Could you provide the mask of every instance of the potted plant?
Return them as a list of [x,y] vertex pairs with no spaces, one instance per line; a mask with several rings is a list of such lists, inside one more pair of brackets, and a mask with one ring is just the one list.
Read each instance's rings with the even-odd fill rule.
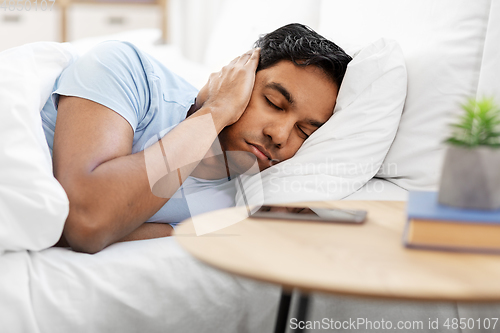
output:
[[445,141],[449,146],[447,150],[443,167],[438,199],[441,204],[470,209],[487,209],[491,210],[500,208],[500,109],[491,97],[477,100],[471,98],[462,106],[465,112],[457,123],[451,125],[453,129],[453,135]]

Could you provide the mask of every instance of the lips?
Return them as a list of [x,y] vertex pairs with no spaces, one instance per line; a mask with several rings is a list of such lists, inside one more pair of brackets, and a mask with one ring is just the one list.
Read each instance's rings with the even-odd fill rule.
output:
[[248,143],[250,147],[251,152],[255,154],[258,159],[265,161],[268,161],[272,159],[271,155],[269,153],[266,149],[261,146],[257,144],[254,144]]

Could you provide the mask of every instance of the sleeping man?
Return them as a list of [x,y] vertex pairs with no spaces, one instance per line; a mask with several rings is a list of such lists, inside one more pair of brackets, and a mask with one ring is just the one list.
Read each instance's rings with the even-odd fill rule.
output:
[[[60,243],[68,245],[77,251],[94,253],[117,241],[153,238],[172,235],[172,225],[189,217],[193,202],[188,208],[184,191],[200,188],[213,190],[196,204],[201,212],[234,205],[234,192],[225,192],[224,185],[232,174],[227,169],[227,152],[247,152],[253,156],[261,170],[293,156],[305,140],[332,115],[340,85],[351,57],[335,44],[301,24],[290,24],[261,37],[255,44],[256,48],[236,58],[219,72],[211,74],[207,83],[199,92],[156,60],[128,43],[113,41],[100,44],[67,68],[56,81],[53,93],[42,110],[44,131],[53,157],[54,174],[69,196],[70,208]],[[220,142],[221,154],[214,152],[214,141]]]

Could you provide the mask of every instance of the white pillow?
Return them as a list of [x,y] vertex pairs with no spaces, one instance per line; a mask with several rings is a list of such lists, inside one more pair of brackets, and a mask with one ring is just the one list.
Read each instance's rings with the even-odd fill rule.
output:
[[49,97],[56,79],[64,68],[72,62],[75,56],[71,46],[64,44],[41,42],[26,45],[5,51],[0,53],[0,253],[6,250],[14,251],[23,249],[40,250],[54,245],[60,238],[69,209],[69,203],[65,192],[52,173],[52,162],[42,127],[40,111]]
[[500,54],[500,43],[497,42],[500,40],[500,2],[492,2],[490,9],[487,29],[485,38],[478,84],[477,97],[488,96],[494,97],[496,102],[500,104],[500,81],[497,76],[500,72],[500,61],[498,61]]
[[[449,124],[455,121],[461,110],[460,106],[468,97],[476,94],[485,43],[485,35],[489,26],[493,27],[498,24],[498,14],[495,18],[494,11],[499,5],[494,1],[446,0],[421,0],[417,1],[383,0],[378,1],[366,0],[332,1],[322,0],[319,32],[342,45],[351,41],[364,42],[371,41],[381,37],[386,37],[399,41],[404,54],[408,73],[408,92],[403,114],[397,135],[384,163],[377,176],[388,180],[405,189],[428,190],[437,190],[445,148],[443,142],[449,134],[450,129]],[[490,71],[497,81],[497,73],[492,65],[486,72]],[[495,53],[491,61],[498,63],[499,54]],[[498,46],[498,40],[493,37],[492,44]]]
[[[395,137],[406,96],[407,76],[403,55],[399,46],[395,41],[381,39],[360,50],[349,64],[344,80],[341,86],[333,116],[306,140],[294,157],[265,170],[258,175],[245,179],[244,190],[248,203],[254,205],[262,205],[262,189],[265,203],[279,203],[303,201],[332,200],[342,199],[358,190],[376,174],[384,159]],[[244,205],[244,199],[240,190],[237,195],[237,205]],[[258,179],[263,179],[261,188]]]

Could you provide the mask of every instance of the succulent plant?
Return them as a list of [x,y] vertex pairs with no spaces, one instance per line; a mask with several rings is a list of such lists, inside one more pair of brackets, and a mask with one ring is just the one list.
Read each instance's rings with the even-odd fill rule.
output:
[[461,104],[466,114],[461,115],[458,122],[451,125],[454,128],[452,136],[445,141],[450,144],[468,148],[472,148],[480,146],[485,146],[493,148],[500,148],[500,107],[494,103],[493,98],[484,98],[477,100],[471,97],[465,104]]

